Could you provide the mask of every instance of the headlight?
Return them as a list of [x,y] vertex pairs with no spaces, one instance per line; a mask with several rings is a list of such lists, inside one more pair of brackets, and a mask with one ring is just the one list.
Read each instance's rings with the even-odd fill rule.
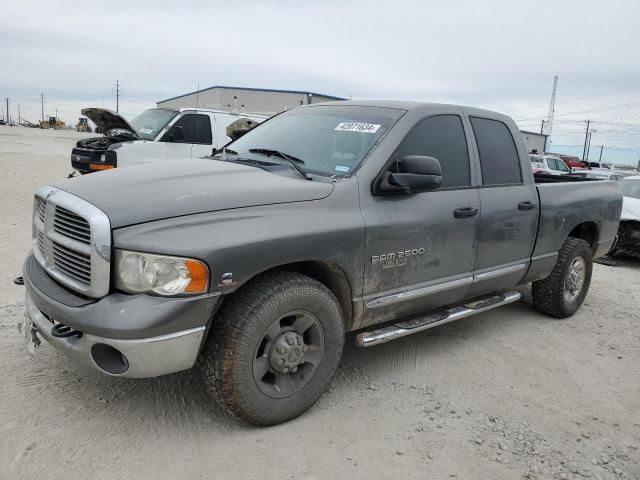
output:
[[206,265],[200,261],[191,259],[158,255],[122,250],[115,251],[116,288],[129,293],[147,293],[151,292],[162,295],[194,294],[206,293],[208,285],[208,273]]

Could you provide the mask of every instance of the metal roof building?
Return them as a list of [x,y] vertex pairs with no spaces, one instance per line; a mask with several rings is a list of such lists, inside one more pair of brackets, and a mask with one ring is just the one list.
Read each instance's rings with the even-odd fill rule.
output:
[[546,151],[547,141],[548,135],[540,133],[522,130],[521,129],[521,133],[528,153],[537,153],[541,154]]
[[157,102],[157,108],[176,108],[195,107],[246,113],[250,113],[266,115],[272,115],[300,105],[340,100],[344,100],[343,98],[306,91],[282,90],[225,86],[213,86],[208,88],[167,99]]

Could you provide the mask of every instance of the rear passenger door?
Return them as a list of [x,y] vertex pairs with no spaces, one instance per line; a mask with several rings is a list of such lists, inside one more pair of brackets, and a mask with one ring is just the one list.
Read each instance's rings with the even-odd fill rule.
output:
[[480,221],[477,250],[473,268],[474,282],[469,293],[471,297],[499,289],[512,287],[523,277],[529,263],[537,228],[539,206],[536,188],[529,173],[525,176],[519,157],[514,135],[520,135],[517,130],[513,131],[502,121],[495,119],[469,116],[481,167],[480,210]]

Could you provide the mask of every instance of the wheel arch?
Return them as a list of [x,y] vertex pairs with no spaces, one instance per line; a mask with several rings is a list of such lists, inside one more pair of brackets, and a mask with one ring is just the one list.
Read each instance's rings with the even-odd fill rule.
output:
[[599,232],[599,228],[596,222],[592,221],[584,221],[574,226],[569,233],[567,237],[572,237],[581,239],[586,241],[590,245],[591,249],[594,254],[597,248],[597,244]]
[[306,275],[323,284],[336,296],[344,314],[345,330],[351,330],[354,320],[354,309],[352,299],[352,285],[344,269],[337,264],[332,262],[319,260],[308,260],[279,265],[259,272],[242,282],[240,288],[253,279],[259,276],[269,272],[281,270],[287,270],[292,271]]

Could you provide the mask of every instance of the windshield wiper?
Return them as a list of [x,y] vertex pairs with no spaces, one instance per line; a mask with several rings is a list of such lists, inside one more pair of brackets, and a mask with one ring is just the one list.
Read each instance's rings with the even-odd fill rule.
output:
[[259,148],[256,148],[248,150],[251,153],[263,154],[267,156],[277,156],[284,159],[288,161],[291,166],[307,180],[312,180],[311,175],[303,168],[298,164],[305,164],[304,160],[298,158],[273,149]]

